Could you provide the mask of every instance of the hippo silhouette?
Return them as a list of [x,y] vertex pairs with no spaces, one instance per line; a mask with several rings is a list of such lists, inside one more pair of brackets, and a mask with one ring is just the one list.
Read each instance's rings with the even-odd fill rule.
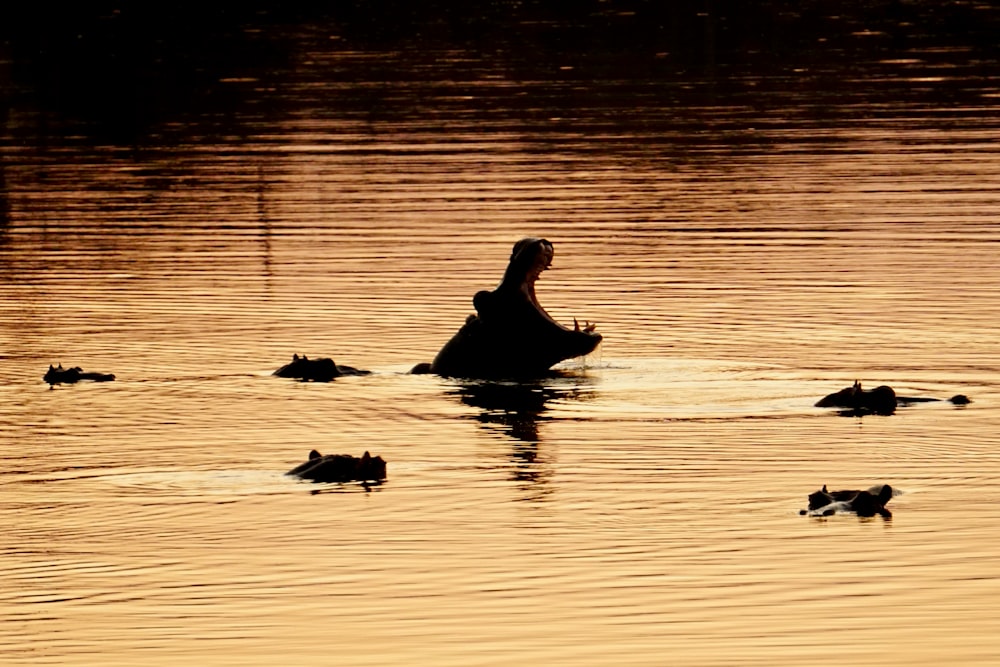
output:
[[85,372],[79,367],[73,367],[64,369],[61,362],[58,367],[54,367],[50,364],[48,371],[43,375],[43,380],[48,383],[50,387],[56,384],[74,384],[83,380],[98,382],[107,382],[115,380],[115,375],[95,372]]
[[[906,405],[912,403],[940,401],[935,398],[897,396],[896,392],[889,386],[883,385],[870,390],[863,390],[861,382],[856,380],[853,386],[828,395],[818,401],[815,407],[834,407],[841,408],[841,415],[858,416],[868,414],[890,415],[894,413],[898,405]],[[965,395],[959,394],[947,400],[956,405],[964,405],[972,402]]]
[[877,514],[885,518],[890,518],[893,514],[884,506],[890,501],[894,494],[893,488],[887,484],[873,486],[866,490],[850,490],[828,491],[826,486],[808,496],[808,509],[800,510],[800,515],[819,516],[828,516],[838,513],[854,513],[861,517],[871,517]]
[[386,478],[386,462],[379,456],[373,456],[367,451],[360,457],[336,454],[322,455],[316,450],[311,450],[307,461],[290,470],[285,474],[316,482],[380,481]]
[[310,359],[304,355],[300,358],[297,354],[293,354],[293,358],[291,362],[275,371],[272,375],[280,377],[299,379],[303,381],[328,382],[337,377],[348,375],[368,375],[370,371],[357,369],[349,366],[335,364],[333,360],[329,358]]
[[472,300],[477,313],[469,316],[463,326],[441,349],[431,363],[419,364],[412,369],[413,373],[433,373],[450,377],[479,378],[503,378],[536,377],[543,375],[557,362],[591,353],[603,339],[595,330],[595,325],[585,322],[582,327],[575,319],[573,330],[558,323],[540,306],[535,293],[535,284],[544,270],[550,267],[554,253],[553,245],[547,239],[525,237],[514,245],[508,266],[501,282],[495,290],[477,292]]

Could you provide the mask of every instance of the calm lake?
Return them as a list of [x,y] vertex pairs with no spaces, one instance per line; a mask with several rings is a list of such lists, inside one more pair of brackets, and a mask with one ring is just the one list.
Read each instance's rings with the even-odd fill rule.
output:
[[[754,69],[709,62],[701,70],[673,71],[666,56],[637,71],[554,57],[538,63],[472,48],[356,48],[321,23],[291,27],[283,62],[216,77],[217,99],[158,117],[123,141],[87,118],[65,119],[40,106],[8,103],[0,147],[0,555],[0,663],[7,665],[462,665],[993,665],[1000,659],[1000,335],[1000,88],[997,64],[966,48],[931,46],[839,63]],[[472,311],[472,295],[499,282],[515,240],[542,235],[555,244],[555,262],[538,283],[539,301],[560,322],[594,321],[605,340],[595,353],[536,383],[471,382],[406,372],[431,358]],[[388,460],[388,480],[379,486],[308,484],[282,475],[315,448],[325,453],[378,454]],[[972,404],[923,403],[888,416],[842,417],[813,403],[857,379],[913,396],[969,395]],[[892,519],[798,516],[819,486],[860,489],[884,481],[897,488]],[[372,370],[369,376],[306,384],[270,376],[296,352]],[[47,387],[41,375],[55,363],[116,374],[115,382]]]

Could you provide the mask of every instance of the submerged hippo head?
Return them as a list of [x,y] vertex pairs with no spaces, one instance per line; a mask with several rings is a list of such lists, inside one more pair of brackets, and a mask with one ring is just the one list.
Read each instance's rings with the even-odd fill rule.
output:
[[77,367],[63,368],[61,362],[58,367],[54,367],[50,364],[48,370],[43,377],[43,380],[51,386],[58,384],[73,384],[83,380],[87,380],[97,382],[109,382],[115,380],[115,375],[111,374],[94,372],[84,372],[81,367]]
[[[941,399],[934,398],[907,396],[899,396],[890,386],[882,385],[870,390],[863,390],[861,382],[856,380],[852,386],[826,396],[814,404],[818,407],[833,407],[840,408],[840,414],[846,416],[861,416],[870,414],[885,415],[892,415],[898,406],[905,406],[915,403],[937,402]],[[947,400],[957,406],[964,406],[972,402],[968,397],[962,394],[958,394]]]
[[276,370],[272,375],[280,377],[299,379],[303,381],[324,382],[329,382],[335,378],[347,375],[368,375],[369,371],[361,370],[348,366],[339,365],[329,358],[322,358],[310,359],[304,355],[300,358],[297,354],[293,354],[293,358],[291,362]]
[[847,410],[844,414],[857,415],[868,414],[891,415],[897,408],[897,397],[894,390],[890,386],[882,385],[870,390],[863,390],[861,382],[856,380],[853,386],[849,387],[828,395],[818,401],[815,407],[837,407]]
[[386,461],[380,456],[372,456],[367,450],[360,458],[349,455],[335,454],[323,455],[316,450],[312,450],[307,461],[295,467],[285,474],[316,482],[380,481],[386,478]]
[[542,272],[552,264],[555,249],[547,239],[525,237],[514,245],[507,269],[499,286],[491,291],[480,291],[472,298],[477,314],[470,316],[465,324],[441,350],[430,365],[422,365],[415,370],[429,371],[440,375],[478,378],[539,376],[560,361],[585,355],[594,350],[603,338],[586,322],[582,328],[575,320],[572,330],[555,321],[538,302],[535,291],[535,284]]
[[854,513],[861,517],[872,517],[877,514],[885,518],[890,518],[893,514],[885,507],[896,492],[888,483],[871,487],[865,490],[848,490],[828,491],[826,486],[808,496],[808,510],[801,510],[800,514],[812,516],[828,516],[839,513]]

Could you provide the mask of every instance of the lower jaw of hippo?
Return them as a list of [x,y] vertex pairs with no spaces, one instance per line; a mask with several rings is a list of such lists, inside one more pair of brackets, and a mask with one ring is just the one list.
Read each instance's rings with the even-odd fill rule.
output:
[[530,379],[546,375],[554,365],[562,361],[591,353],[602,341],[601,335],[593,332],[574,331],[561,327],[546,325],[544,332],[524,333],[492,332],[476,318],[471,318],[440,351],[432,364],[415,367],[415,372],[432,372],[443,376],[485,379]]

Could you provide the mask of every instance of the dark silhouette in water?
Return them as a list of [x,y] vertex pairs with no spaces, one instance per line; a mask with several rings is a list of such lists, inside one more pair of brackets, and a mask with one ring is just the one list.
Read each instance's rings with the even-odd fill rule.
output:
[[472,300],[478,314],[470,315],[464,325],[439,352],[430,364],[419,364],[413,369],[414,373],[434,373],[444,376],[471,378],[516,378],[539,377],[560,361],[588,354],[601,342],[602,336],[594,331],[596,325],[585,323],[582,328],[574,319],[574,328],[570,329],[556,322],[540,305],[535,294],[535,284],[541,273],[551,265],[554,253],[553,245],[544,238],[524,238],[514,245],[508,266],[500,285],[492,291],[479,291]]
[[861,517],[871,517],[877,514],[885,518],[891,518],[892,514],[885,506],[891,499],[895,492],[889,484],[872,486],[866,490],[850,490],[828,491],[825,485],[819,490],[809,495],[808,499],[809,505],[807,510],[800,510],[800,515],[819,516],[828,516],[838,513],[854,513]]
[[815,407],[832,407],[845,408],[850,411],[860,414],[891,414],[895,411],[897,404],[896,392],[890,387],[883,385],[871,390],[863,390],[860,381],[856,381],[853,386],[849,387],[828,395],[818,401]]
[[57,368],[50,365],[48,371],[44,374],[43,379],[51,386],[58,384],[74,384],[82,380],[98,382],[107,382],[115,380],[115,375],[95,372],[85,372],[79,367],[74,367],[63,369],[61,362]]
[[512,381],[480,380],[464,380],[446,393],[459,399],[463,404],[479,409],[480,413],[473,417],[484,427],[502,432],[515,440],[528,443],[540,442],[539,425],[551,418],[546,415],[549,402],[555,400],[566,402],[584,400],[589,396],[589,388],[584,384],[588,379],[554,371],[543,378]]
[[307,461],[288,471],[287,475],[298,477],[302,479],[317,482],[380,481],[386,479],[386,462],[379,456],[373,456],[367,451],[360,457],[337,454],[322,455],[316,450],[311,450]]
[[459,381],[447,394],[460,400],[462,404],[476,408],[478,413],[469,416],[490,433],[501,433],[512,440],[503,469],[518,486],[526,499],[540,499],[551,492],[550,482],[554,473],[553,461],[546,454],[539,426],[554,417],[547,416],[549,401],[572,402],[586,399],[590,394],[590,388],[585,384],[591,379],[565,372],[554,371],[543,378],[513,381],[481,380],[468,379]]
[[337,377],[348,375],[368,375],[370,371],[357,369],[349,366],[337,365],[331,358],[320,358],[311,360],[306,356],[299,357],[297,354],[293,354],[292,362],[276,370],[272,375],[280,377],[299,379],[303,381],[328,382]]
[[537,442],[539,438],[538,423],[545,418],[546,404],[550,399],[566,393],[549,386],[540,381],[512,382],[499,382],[475,380],[468,380],[448,393],[460,398],[462,403],[482,410],[475,418],[482,424],[497,427],[518,441],[527,442]]
[[[859,416],[868,414],[889,415],[893,414],[898,406],[921,402],[935,402],[941,399],[923,397],[906,397],[898,396],[892,388],[885,385],[879,386],[871,390],[863,390],[860,381],[855,381],[854,385],[828,395],[818,401],[815,407],[836,407],[842,409],[840,414],[847,416]],[[958,394],[947,400],[956,405],[965,405],[971,402],[965,395]]]

